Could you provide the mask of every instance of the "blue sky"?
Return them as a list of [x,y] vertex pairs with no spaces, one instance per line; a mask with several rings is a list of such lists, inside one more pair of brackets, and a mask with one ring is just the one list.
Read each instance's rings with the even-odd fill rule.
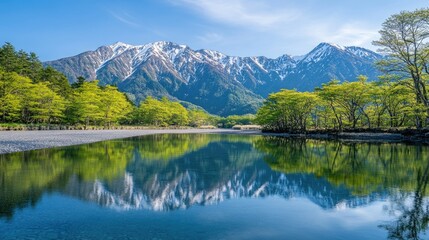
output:
[[217,50],[229,55],[246,56],[264,55],[270,57],[277,57],[283,54],[300,55],[307,53],[320,42],[330,42],[348,46],[353,45],[374,49],[370,42],[378,38],[378,31],[386,18],[403,10],[413,10],[424,7],[429,7],[429,1],[425,0],[0,0],[0,43],[10,42],[18,49],[36,52],[43,61],[69,56],[119,41],[137,45],[162,40],[188,45],[194,49],[208,49]]

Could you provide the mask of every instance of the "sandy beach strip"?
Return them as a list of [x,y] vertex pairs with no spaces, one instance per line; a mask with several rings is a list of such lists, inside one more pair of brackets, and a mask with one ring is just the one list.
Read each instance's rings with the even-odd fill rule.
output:
[[0,131],[0,154],[38,149],[66,146],[76,145],[101,141],[146,135],[157,134],[172,134],[221,133],[233,133],[238,131],[236,130],[220,129],[164,129],[162,130],[57,130],[35,131]]

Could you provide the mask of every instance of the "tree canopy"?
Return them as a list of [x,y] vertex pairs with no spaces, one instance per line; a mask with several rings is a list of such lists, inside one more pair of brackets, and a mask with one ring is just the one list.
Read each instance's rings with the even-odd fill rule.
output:
[[305,132],[309,126],[314,129],[332,129],[340,131],[347,129],[355,130],[359,128],[373,129],[378,128],[419,127],[421,123],[418,119],[422,119],[427,116],[423,106],[417,102],[411,89],[407,87],[409,79],[394,81],[386,80],[387,76],[379,81],[368,82],[365,76],[361,76],[354,82],[345,81],[341,83],[335,80],[325,84],[320,88],[316,89],[315,93],[299,92],[292,90],[283,90],[277,93],[271,94],[257,113],[256,121],[263,126],[265,130],[284,132]]
[[23,51],[16,51],[14,47],[10,43],[6,43],[0,49],[0,122],[43,123],[60,123],[75,124],[79,123],[90,124],[88,123],[110,125],[113,123],[117,123],[131,112],[133,107],[124,94],[118,91],[116,87],[108,86],[102,87],[98,86],[98,81],[86,82],[84,78],[79,78],[79,82],[72,87],[64,75],[51,67],[44,68],[35,53],[27,53]]
[[[378,64],[381,70],[388,74],[395,74],[409,80],[407,86],[414,91],[417,104],[421,106],[421,111],[426,111],[425,122],[429,124],[429,95],[428,91],[429,69],[429,9],[419,9],[414,11],[405,11],[391,16],[383,23],[382,28],[379,32],[382,38],[372,43],[382,48],[380,50],[388,56],[385,60],[379,62]],[[418,122],[418,127],[422,127],[424,123],[421,114],[415,114]]]

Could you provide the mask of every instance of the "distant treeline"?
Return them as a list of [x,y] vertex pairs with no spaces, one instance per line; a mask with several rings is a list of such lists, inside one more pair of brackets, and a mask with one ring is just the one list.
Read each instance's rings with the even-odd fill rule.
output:
[[270,95],[263,105],[258,111],[256,120],[267,130],[281,132],[305,132],[308,128],[317,129],[330,129],[338,130],[364,128],[368,129],[383,128],[414,127],[418,129],[429,127],[429,15],[429,9],[422,9],[411,12],[403,12],[392,16],[385,21],[380,32],[381,36],[380,40],[374,42],[386,55],[385,59],[376,64],[385,75],[381,76],[378,81],[368,82],[365,76],[360,76],[356,82],[340,82],[334,80],[325,84],[313,93],[290,90],[284,90]]
[[205,125],[213,125],[223,127],[231,127],[236,124],[250,124],[254,117],[253,115],[237,116],[231,116],[224,118],[212,115],[200,109],[186,109],[179,102],[175,102],[165,98],[159,100],[149,97],[136,106],[127,98],[126,94],[119,92],[115,86],[100,86],[97,80],[87,82],[83,77],[79,77],[77,82],[70,85],[66,77],[61,73],[51,67],[43,67],[35,53],[27,53],[21,50],[17,52],[12,44],[6,43],[0,49],[0,123],[51,124],[76,125],[80,124],[89,125],[99,125],[109,127],[113,125],[146,125],[162,127],[171,126],[188,126],[197,127]]

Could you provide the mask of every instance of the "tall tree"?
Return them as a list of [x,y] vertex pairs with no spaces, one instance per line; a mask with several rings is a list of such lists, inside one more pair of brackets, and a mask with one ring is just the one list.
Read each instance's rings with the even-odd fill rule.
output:
[[307,124],[310,118],[312,113],[316,109],[317,97],[315,94],[306,92],[298,92],[295,90],[285,90],[285,89],[277,93],[270,94],[268,98],[264,103],[264,105],[258,110],[255,121],[262,125],[265,129],[275,131],[292,131],[305,132],[307,128]]
[[125,117],[129,113],[132,111],[132,106],[127,99],[125,95],[117,90],[117,87],[110,86],[106,86],[102,90],[100,98],[100,108],[103,114],[103,121],[105,125],[110,127],[111,123],[117,122],[121,118]]
[[71,87],[74,88],[78,88],[82,86],[85,81],[85,78],[81,76],[80,75],[77,79],[77,81],[71,84]]
[[9,43],[5,43],[0,49],[0,68],[7,72],[15,72],[20,75],[28,77],[33,80],[37,79],[40,73],[43,68],[42,64],[35,53],[27,53],[22,50],[16,51],[13,45]]
[[[429,9],[421,9],[413,11],[404,11],[398,14],[393,15],[384,22],[380,31],[381,37],[378,41],[373,42],[374,45],[381,47],[380,51],[388,55],[388,58],[379,62],[380,69],[386,72],[400,74],[404,77],[412,79],[410,87],[413,89],[417,103],[425,106],[426,110],[426,124],[429,124],[429,98],[427,86],[427,82],[429,78]],[[417,127],[422,127],[423,122],[418,119]]]
[[0,70],[0,121],[10,121],[15,122],[21,120],[25,112],[24,108],[25,104],[31,96],[32,83],[30,79],[26,77],[21,76],[16,73],[12,72],[4,72]]
[[64,99],[48,87],[50,83],[42,82],[35,84],[33,89],[34,93],[35,93],[30,101],[29,110],[31,114],[31,120],[33,121],[45,123],[58,122],[64,117],[64,112],[66,103]]
[[189,125],[193,127],[199,127],[205,125],[213,124],[210,119],[211,117],[209,114],[202,110],[198,109],[193,109],[188,111],[189,121]]
[[39,76],[34,80],[33,81],[37,83],[38,82],[46,82],[51,83],[47,86],[51,89],[56,93],[65,98],[69,97],[71,93],[71,87],[69,83],[68,84],[68,79],[61,73],[56,70],[50,66],[47,67],[41,70]]
[[189,122],[189,118],[188,111],[178,102],[168,102],[168,107],[171,114],[170,118],[169,125],[179,126],[183,126],[188,124]]
[[76,112],[73,114],[76,115],[78,121],[84,122],[87,127],[91,122],[95,124],[103,118],[103,112],[100,106],[101,104],[101,90],[98,85],[98,81],[93,81],[91,82],[86,82],[79,88],[74,92],[72,100],[72,107]]
[[327,104],[334,114],[336,120],[340,131],[343,130],[344,125],[347,125],[354,129],[357,125],[358,121],[364,116],[369,128],[371,127],[371,122],[365,108],[370,102],[369,94],[370,86],[367,82],[367,78],[363,76],[359,76],[357,82],[345,82],[341,84],[337,81],[332,81],[322,86],[322,88],[317,89],[318,96]]
[[139,108],[140,112],[139,116],[141,120],[138,122],[145,124],[157,126],[168,126],[168,122],[170,119],[170,113],[168,110],[168,108],[163,102],[153,98],[149,96],[141,103]]

